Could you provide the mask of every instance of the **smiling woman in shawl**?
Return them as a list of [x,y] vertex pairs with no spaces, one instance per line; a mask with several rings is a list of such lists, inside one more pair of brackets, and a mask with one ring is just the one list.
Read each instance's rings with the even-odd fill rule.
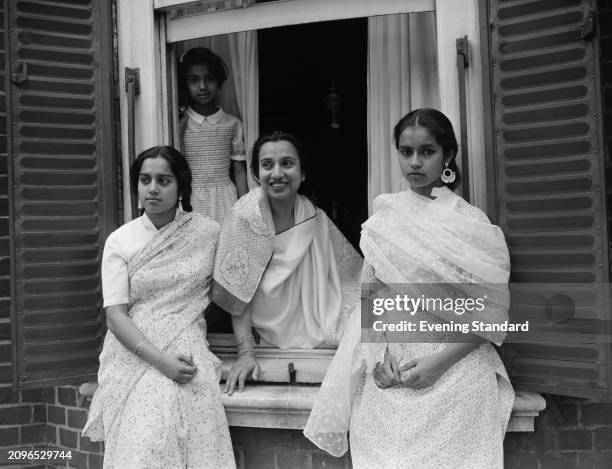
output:
[[[503,440],[513,403],[514,394],[503,365],[492,344],[500,345],[504,338],[503,332],[448,333],[415,332],[403,341],[387,334],[388,343],[362,343],[360,315],[356,309],[328,372],[304,432],[316,444],[337,457],[347,450],[346,434],[349,429],[352,462],[355,468],[503,468]],[[374,215],[362,225],[361,247],[365,258],[363,282],[380,286],[395,293],[451,298],[461,296],[486,298],[484,310],[473,312],[470,319],[487,324],[501,324],[507,319],[508,299],[509,257],[503,234],[482,212],[451,191],[456,178],[457,143],[450,122],[442,113],[431,108],[410,112],[394,128],[394,138],[403,175],[412,187],[404,192],[379,196],[374,202]],[[461,317],[456,311],[419,310],[415,317],[430,324],[446,324]]]
[[102,282],[108,329],[101,355],[97,390],[93,398],[88,421],[83,433],[92,439],[105,441],[104,468],[235,468],[228,426],[219,390],[220,362],[207,348],[205,322],[199,320],[209,301],[209,287],[219,229],[218,223],[191,211],[191,173],[183,155],[171,147],[154,147],[142,153],[134,162],[130,171],[130,179],[145,213],[113,232],[106,241],[102,264]]
[[363,260],[321,209],[297,192],[306,175],[305,155],[296,139],[290,134],[277,131],[259,138],[254,146],[251,169],[260,186],[253,189],[236,203],[223,224],[215,263],[212,300],[231,315],[239,356],[227,379],[226,392],[232,393],[237,382],[239,390],[243,390],[245,378],[250,375],[257,380],[259,370],[254,351],[253,326],[265,342],[280,348],[313,348],[325,343],[337,343],[351,305],[358,301],[359,293],[358,277]]

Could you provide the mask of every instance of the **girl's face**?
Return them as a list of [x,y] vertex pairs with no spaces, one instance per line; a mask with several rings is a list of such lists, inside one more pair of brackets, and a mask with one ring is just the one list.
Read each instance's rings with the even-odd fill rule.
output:
[[277,142],[268,142],[261,146],[259,153],[259,181],[263,189],[270,199],[279,200],[285,200],[295,196],[300,185],[305,178],[302,172],[300,159],[297,150],[291,142],[282,140]]
[[148,158],[144,160],[140,171],[138,182],[138,193],[139,201],[148,216],[159,217],[166,215],[171,216],[176,209],[178,200],[179,190],[178,183],[170,168],[168,161],[160,156],[153,158]]
[[422,195],[429,196],[433,187],[439,187],[443,185],[440,177],[446,161],[450,161],[451,155],[444,156],[443,149],[427,129],[417,124],[406,128],[400,135],[398,142],[399,162],[403,176],[405,177],[413,191]]
[[208,106],[215,103],[216,101],[219,88],[218,83],[214,76],[210,72],[208,66],[203,64],[196,64],[188,67],[186,77],[188,90],[191,103],[200,106]]

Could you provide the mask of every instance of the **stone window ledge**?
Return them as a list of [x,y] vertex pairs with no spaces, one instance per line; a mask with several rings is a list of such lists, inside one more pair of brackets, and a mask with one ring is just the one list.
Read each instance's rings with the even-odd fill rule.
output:
[[[316,395],[320,386],[264,385],[247,385],[243,393],[235,392],[231,397],[223,393],[223,401],[230,426],[266,428],[303,429],[306,423]],[[529,392],[517,391],[513,409],[508,428],[508,432],[534,432],[534,419],[546,408],[546,401],[541,395]],[[83,397],[91,397],[97,387],[96,383],[86,383],[80,386],[79,391]]]

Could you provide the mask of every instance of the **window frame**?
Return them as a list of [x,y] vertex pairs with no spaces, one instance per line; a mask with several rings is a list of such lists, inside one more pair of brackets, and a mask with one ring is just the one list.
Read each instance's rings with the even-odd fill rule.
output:
[[[460,119],[456,40],[467,35],[470,42],[470,65],[466,71],[468,149],[470,156],[470,199],[481,208],[486,208],[486,182],[484,139],[483,87],[480,36],[479,0],[388,0],[384,2],[372,2],[368,0],[282,0],[260,4],[248,3],[245,8],[210,11],[171,19],[176,10],[195,3],[206,4],[187,0],[118,0],[119,57],[121,89],[125,87],[124,67],[140,68],[140,95],[135,104],[136,121],[135,140],[137,153],[153,145],[172,144],[177,133],[175,68],[176,62],[171,45],[175,42],[227,33],[311,22],[435,10],[437,27],[437,47],[441,110],[448,116],[460,136]],[[285,350],[260,348],[260,354],[271,359],[265,359],[264,370],[272,381],[283,381],[282,376],[287,376],[288,363],[312,352],[304,350]],[[127,108],[126,95],[122,93],[120,101],[121,105],[124,211],[127,223],[131,213],[128,168]],[[227,335],[219,339],[212,334],[211,349],[225,359],[224,375],[227,371],[233,349],[227,342],[232,336]],[[301,377],[297,369],[297,380],[303,382],[320,382],[328,366],[315,365],[304,370],[306,377]],[[322,349],[316,352],[317,363],[328,363],[334,355],[334,349]]]

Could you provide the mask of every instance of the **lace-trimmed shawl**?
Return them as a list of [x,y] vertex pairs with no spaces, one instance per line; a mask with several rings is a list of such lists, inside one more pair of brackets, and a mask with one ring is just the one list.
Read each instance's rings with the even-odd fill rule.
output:
[[[362,282],[371,283],[380,281],[398,284],[407,282],[424,283],[431,282],[470,283],[477,286],[479,281],[498,286],[498,304],[492,304],[494,318],[488,318],[496,323],[507,316],[508,301],[507,286],[509,275],[509,257],[503,234],[499,228],[491,224],[484,213],[449,191],[444,195],[456,198],[455,203],[447,205],[417,195],[410,191],[380,196],[374,201],[375,214],[363,224],[361,245],[365,258]],[[360,304],[355,306],[337,351],[328,370],[304,430],[304,435],[320,448],[335,456],[340,456],[348,450],[347,434],[355,395],[366,370],[371,371],[372,357],[380,359],[386,344],[362,344]],[[493,342],[502,343],[503,333],[481,334]],[[505,374],[505,370],[499,369],[499,373]]]
[[[407,190],[401,193],[381,195],[373,202],[376,213],[362,225],[361,248],[368,263],[374,268],[377,278],[400,293],[409,293],[416,298],[422,295],[440,298],[454,298],[461,296],[484,299],[485,306],[482,310],[474,309],[462,317],[453,311],[433,310],[427,311],[447,321],[481,321],[487,324],[501,324],[508,319],[509,294],[507,284],[509,277],[509,255],[503,234],[499,227],[491,224],[482,212],[448,190],[443,196],[457,198],[451,209],[446,205]],[[479,331],[475,333],[498,345],[505,339],[505,333],[500,331]]]
[[[223,223],[213,274],[212,300],[222,308],[233,315],[241,315],[254,295],[273,254],[273,238],[275,234],[270,207],[266,194],[258,187],[253,189],[236,203]],[[350,307],[359,300],[359,275],[362,263],[361,257],[322,210],[316,209],[317,223],[327,225],[331,243],[330,252],[335,258],[342,290],[342,304],[338,322],[334,336],[338,339],[338,335],[344,328]]]
[[212,294],[212,301],[232,315],[242,315],[247,305],[251,300],[260,282],[262,276],[273,254],[273,237],[275,233],[272,217],[267,197],[261,188],[257,187],[237,201],[223,222],[213,273]]

